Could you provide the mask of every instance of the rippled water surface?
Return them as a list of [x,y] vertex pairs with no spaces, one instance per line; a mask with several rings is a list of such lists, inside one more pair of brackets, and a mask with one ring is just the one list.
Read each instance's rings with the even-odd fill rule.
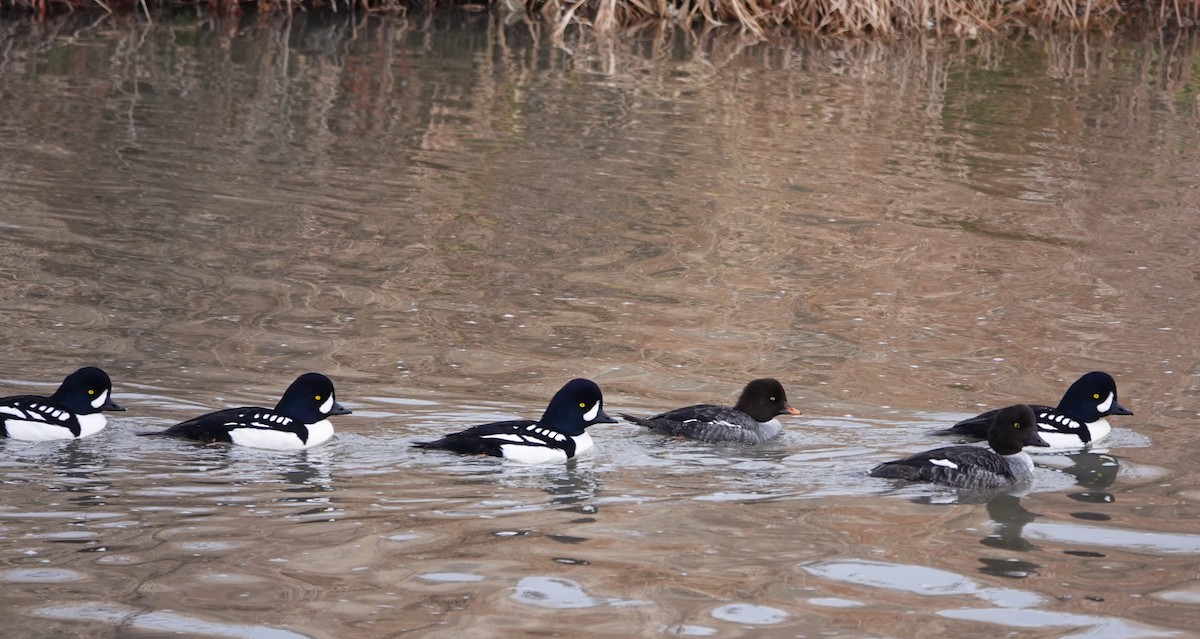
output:
[[[227,637],[247,639],[524,636],[843,637],[1021,636],[1102,638],[1195,636],[1200,625],[1200,469],[1196,449],[1200,251],[1200,45],[1195,34],[1030,38],[977,42],[751,42],[648,31],[617,43],[571,38],[557,48],[546,30],[476,14],[287,22],[160,17],[151,27],[100,18],[0,23],[0,335],[6,347],[0,394],[49,393],[66,373],[89,363],[109,370],[121,412],[99,436],[65,443],[0,442],[0,582],[7,637]],[[757,448],[722,447],[665,439],[624,423],[592,428],[597,447],[574,462],[531,467],[410,449],[410,442],[490,419],[537,415],[560,384],[579,375],[602,384],[608,411],[642,414],[697,402],[731,403],[749,378],[778,376],[804,415],[785,419],[785,436]],[[1103,449],[1038,457],[1033,489],[985,498],[866,477],[875,462],[942,444],[927,432],[983,409],[1022,400],[1054,403],[1073,379],[1094,368],[1113,373],[1133,417],[1119,417]],[[217,407],[272,403],[299,372],[326,372],[354,415],[336,418],[336,439],[306,453],[275,453],[133,437]]]

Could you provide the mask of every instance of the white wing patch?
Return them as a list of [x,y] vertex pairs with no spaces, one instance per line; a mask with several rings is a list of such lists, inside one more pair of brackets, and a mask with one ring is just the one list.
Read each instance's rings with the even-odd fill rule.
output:
[[59,422],[64,422],[70,417],[69,413],[51,406],[40,404],[31,404],[24,414],[25,417],[35,419],[41,421],[46,421],[49,417]]
[[484,439],[497,439],[514,442],[521,443],[529,441],[529,439],[513,433],[499,433],[495,434],[485,435],[481,437]]
[[1085,429],[1090,435],[1091,441],[1085,444],[1081,438],[1078,430],[1074,432],[1063,430],[1041,430],[1039,434],[1050,446],[1046,448],[1038,448],[1036,452],[1046,452],[1051,450],[1078,449],[1094,443],[1107,436],[1111,431],[1111,425],[1103,418],[1082,426],[1072,420],[1068,420],[1071,424],[1075,424],[1072,429]]
[[0,413],[11,415],[22,418],[26,417],[25,413],[19,409],[11,406],[0,406]]
[[527,430],[554,441],[561,442],[566,440],[566,436],[562,433],[541,427],[535,424],[527,427]]
[[959,467],[957,464],[947,459],[930,459],[929,462],[934,465],[945,467],[953,469],[958,469]]
[[1064,415],[1045,412],[1038,415],[1039,426],[1048,426],[1048,429],[1043,428],[1042,430],[1060,430],[1064,428],[1073,430],[1081,428],[1082,424]]
[[290,426],[295,420],[280,414],[272,413],[255,413],[249,420],[249,424],[234,419],[225,423],[224,426],[236,427],[241,426],[274,429],[280,426]]

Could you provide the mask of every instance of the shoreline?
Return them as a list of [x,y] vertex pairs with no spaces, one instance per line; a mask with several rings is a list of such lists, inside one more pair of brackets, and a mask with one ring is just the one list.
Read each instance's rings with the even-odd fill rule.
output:
[[31,18],[37,20],[68,14],[114,15],[153,22],[174,11],[193,11],[214,16],[258,15],[392,15],[489,12],[502,16],[506,23],[524,20],[548,29],[552,38],[560,41],[568,30],[585,30],[600,35],[621,35],[646,29],[676,28],[698,33],[718,31],[764,38],[787,33],[849,39],[927,35],[970,38],[1000,35],[1018,30],[1110,33],[1129,27],[1156,30],[1173,30],[1200,27],[1200,0],[1165,0],[1134,2],[1111,0],[1085,0],[1081,6],[1072,1],[1008,2],[1001,0],[978,0],[962,2],[951,0],[882,0],[848,3],[831,0],[807,0],[767,3],[754,0],[660,0],[653,3],[640,0],[500,0],[489,4],[474,2],[440,3],[408,3],[395,0],[264,0],[254,3],[224,0],[201,3],[167,0],[0,0],[0,15],[8,19]]

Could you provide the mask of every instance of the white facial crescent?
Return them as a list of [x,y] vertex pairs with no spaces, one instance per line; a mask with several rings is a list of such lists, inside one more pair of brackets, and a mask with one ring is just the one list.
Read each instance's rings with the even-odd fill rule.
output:
[[601,402],[597,401],[592,408],[587,411],[584,415],[584,420],[589,422],[594,420],[597,416],[600,411],[601,407]]

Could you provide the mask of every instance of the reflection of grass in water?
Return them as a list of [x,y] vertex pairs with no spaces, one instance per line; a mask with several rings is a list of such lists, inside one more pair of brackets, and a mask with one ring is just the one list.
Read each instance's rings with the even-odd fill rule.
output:
[[[875,0],[868,2],[844,2],[840,0],[788,0],[766,4],[755,0],[541,0],[505,0],[491,3],[459,0],[444,4],[456,12],[484,12],[490,7],[509,22],[524,20],[549,27],[551,39],[560,43],[567,28],[583,28],[604,34],[632,28],[661,28],[665,25],[682,25],[703,32],[719,25],[761,37],[770,29],[781,27],[837,37],[931,32],[967,36],[996,33],[1004,29],[1065,27],[1111,32],[1117,23],[1137,16],[1160,26],[1193,25],[1200,17],[1200,4],[1150,0],[1138,3],[1122,3],[1117,0],[1088,0],[1081,9],[1075,0],[1046,0],[1020,4],[1005,0],[940,1],[931,3],[926,0]],[[407,14],[412,7],[437,7],[438,2],[411,3],[404,0],[265,0],[256,4],[258,11],[291,15],[300,12]],[[140,12],[151,20],[151,11],[195,5],[177,0],[12,0],[10,7],[43,15],[49,11],[103,9],[108,12]],[[248,3],[236,0],[216,0],[208,5],[214,13],[240,16]]]
[[946,216],[931,216],[932,219],[910,222],[915,226],[958,229],[971,233],[994,239],[1027,242],[1036,242],[1054,246],[1067,247],[1079,246],[1080,242],[1016,231],[991,228],[974,220],[957,219]]

